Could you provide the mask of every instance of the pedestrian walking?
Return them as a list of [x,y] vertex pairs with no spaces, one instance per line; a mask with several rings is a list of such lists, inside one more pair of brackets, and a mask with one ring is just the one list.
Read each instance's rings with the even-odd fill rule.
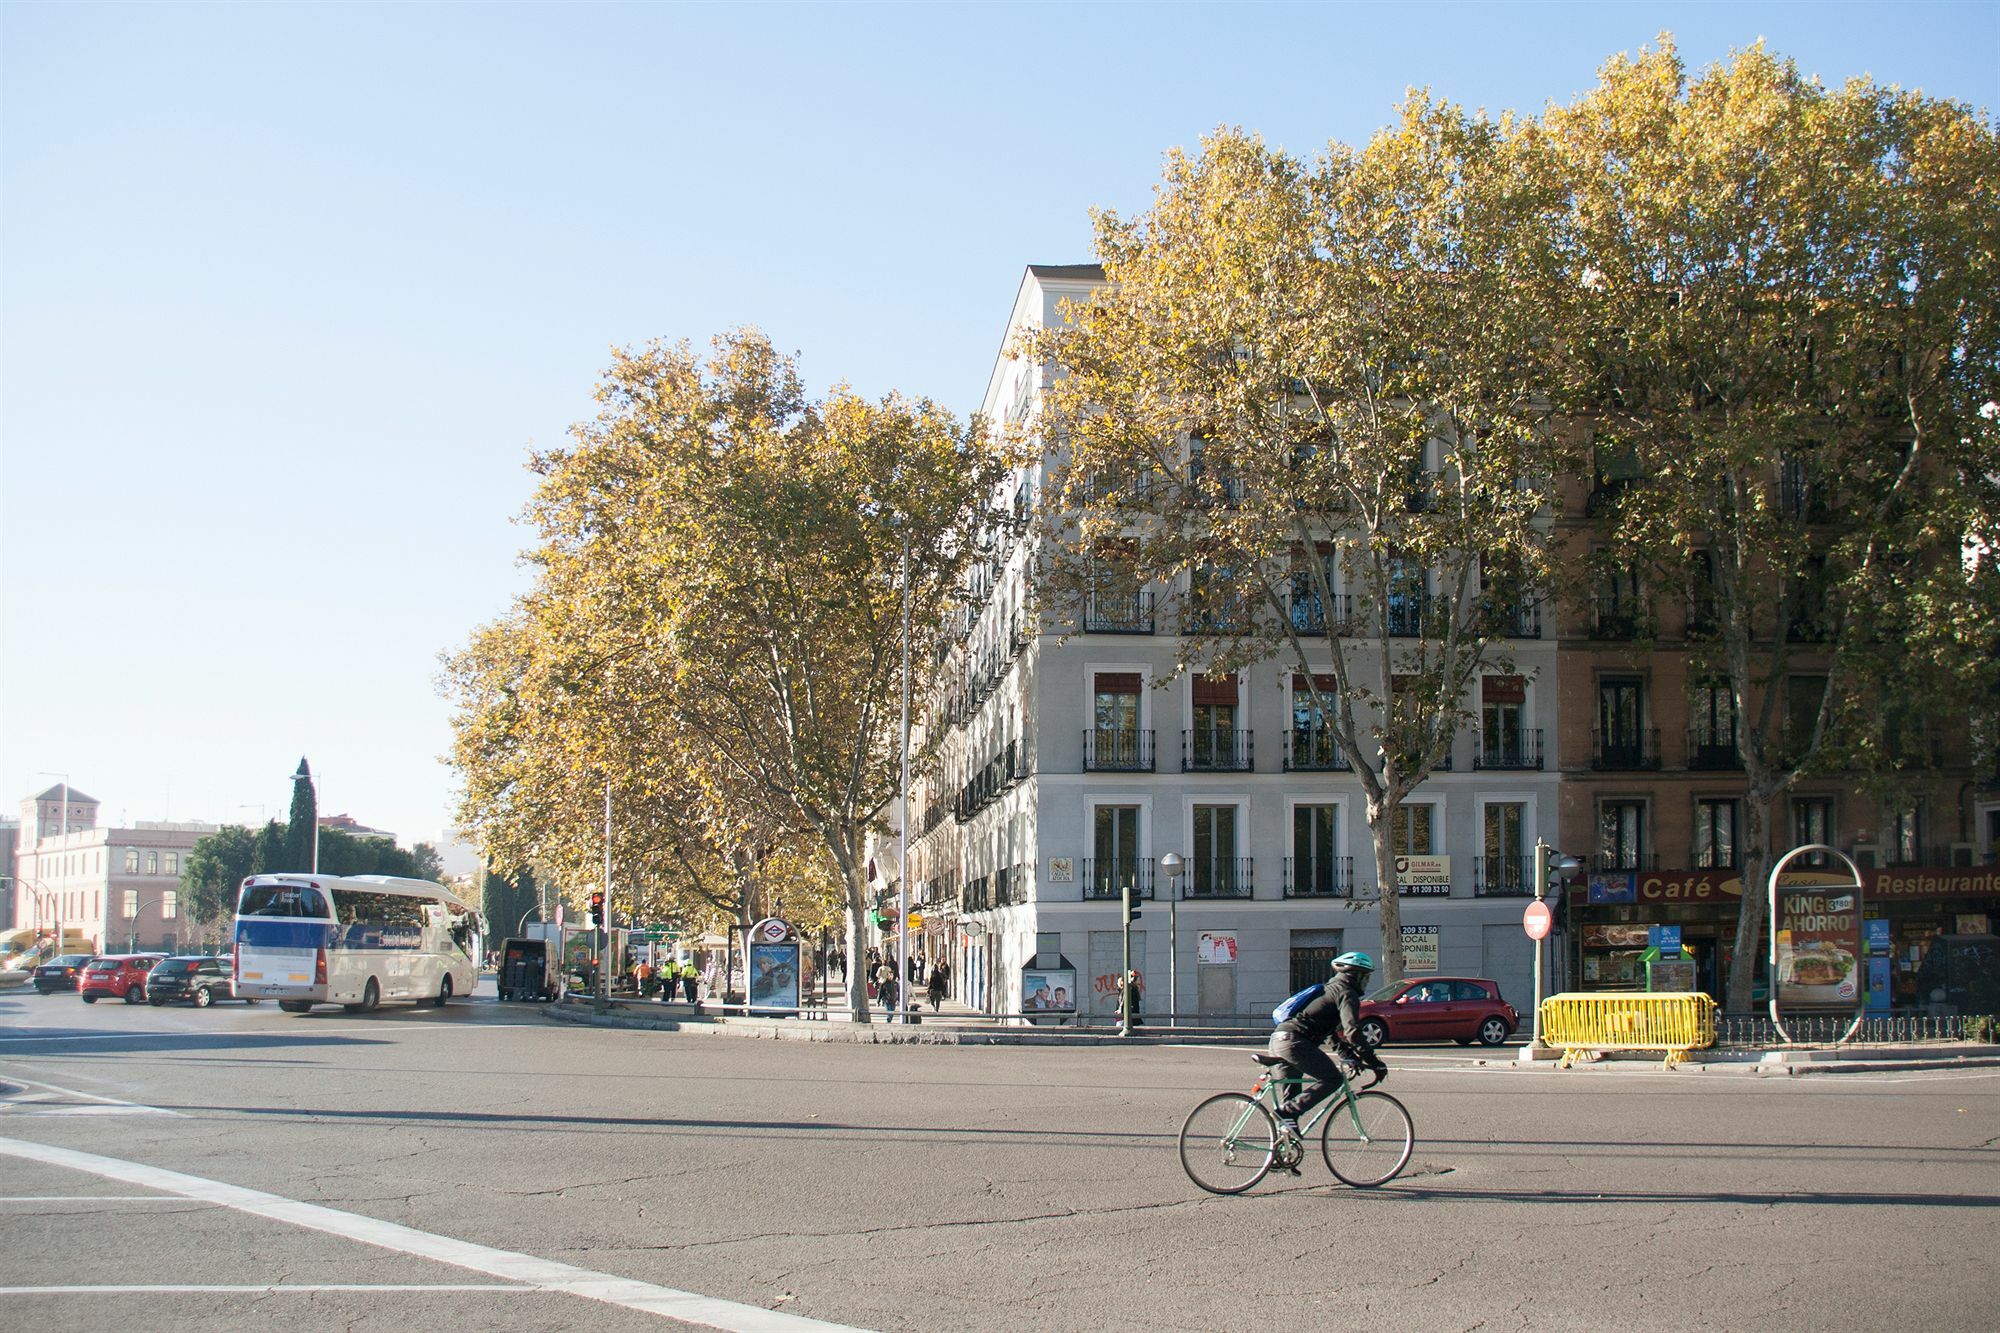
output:
[[1131,1025],[1135,1027],[1141,1024],[1140,1008],[1142,996],[1142,985],[1137,970],[1127,972],[1125,991],[1127,1010]]
[[691,961],[681,968],[680,978],[686,1002],[698,1011],[700,1007],[699,986],[699,975]]
[[932,965],[927,985],[927,993],[935,1014],[939,1011],[947,988],[946,966],[942,963]]

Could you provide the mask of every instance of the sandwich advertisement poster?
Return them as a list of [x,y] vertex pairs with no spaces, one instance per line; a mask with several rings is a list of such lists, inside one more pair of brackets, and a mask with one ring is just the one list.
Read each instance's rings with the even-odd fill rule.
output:
[[1781,1005],[1852,1008],[1860,990],[1861,925],[1859,897],[1851,886],[1843,890],[1780,893],[1776,939],[1778,1000]]

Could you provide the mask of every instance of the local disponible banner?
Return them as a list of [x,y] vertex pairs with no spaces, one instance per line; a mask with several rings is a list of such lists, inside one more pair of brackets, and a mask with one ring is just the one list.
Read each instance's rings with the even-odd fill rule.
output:
[[1861,983],[1858,961],[1862,954],[1859,902],[1852,886],[1838,891],[1784,891],[1779,894],[1776,936],[1778,999],[1780,1005],[1852,1008],[1855,1004]]
[[1400,928],[1404,952],[1405,968],[1407,972],[1436,972],[1439,966],[1438,938],[1439,927],[1432,925],[1405,925]]

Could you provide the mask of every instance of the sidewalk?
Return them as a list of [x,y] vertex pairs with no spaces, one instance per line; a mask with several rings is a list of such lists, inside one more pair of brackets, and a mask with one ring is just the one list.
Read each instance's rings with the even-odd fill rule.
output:
[[[871,1004],[871,1023],[857,1024],[846,1015],[844,996],[835,992],[831,1012],[808,1008],[799,1016],[768,1017],[719,1012],[719,1006],[706,1002],[699,1013],[685,1003],[613,999],[606,1014],[595,1014],[588,997],[542,1006],[543,1015],[567,1023],[754,1039],[865,1044],[1101,1046],[1208,1045],[1262,1048],[1270,1028],[1171,1028],[1149,1021],[1125,1039],[1111,1026],[1044,1026],[992,1018],[950,998],[936,1014],[927,1008],[913,1023],[894,1022]],[[1862,1046],[1833,1049],[1729,1049],[1702,1051],[1667,1073],[1761,1077],[1921,1070],[2000,1068],[2000,1046],[1967,1042]],[[1555,1068],[1562,1052],[1548,1049],[1527,1060],[1524,1047],[1494,1048],[1491,1060],[1474,1064],[1493,1070],[1632,1073],[1660,1067],[1659,1052],[1612,1053],[1564,1071]]]

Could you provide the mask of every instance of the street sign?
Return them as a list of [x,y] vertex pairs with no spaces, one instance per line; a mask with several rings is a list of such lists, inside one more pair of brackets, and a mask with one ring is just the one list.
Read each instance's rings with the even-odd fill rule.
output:
[[919,913],[913,912],[908,915],[908,928],[911,930],[921,930],[924,925],[924,917]]
[[1546,902],[1540,900],[1530,901],[1525,910],[1523,920],[1524,930],[1529,938],[1538,941],[1547,937],[1552,927],[1552,913]]

